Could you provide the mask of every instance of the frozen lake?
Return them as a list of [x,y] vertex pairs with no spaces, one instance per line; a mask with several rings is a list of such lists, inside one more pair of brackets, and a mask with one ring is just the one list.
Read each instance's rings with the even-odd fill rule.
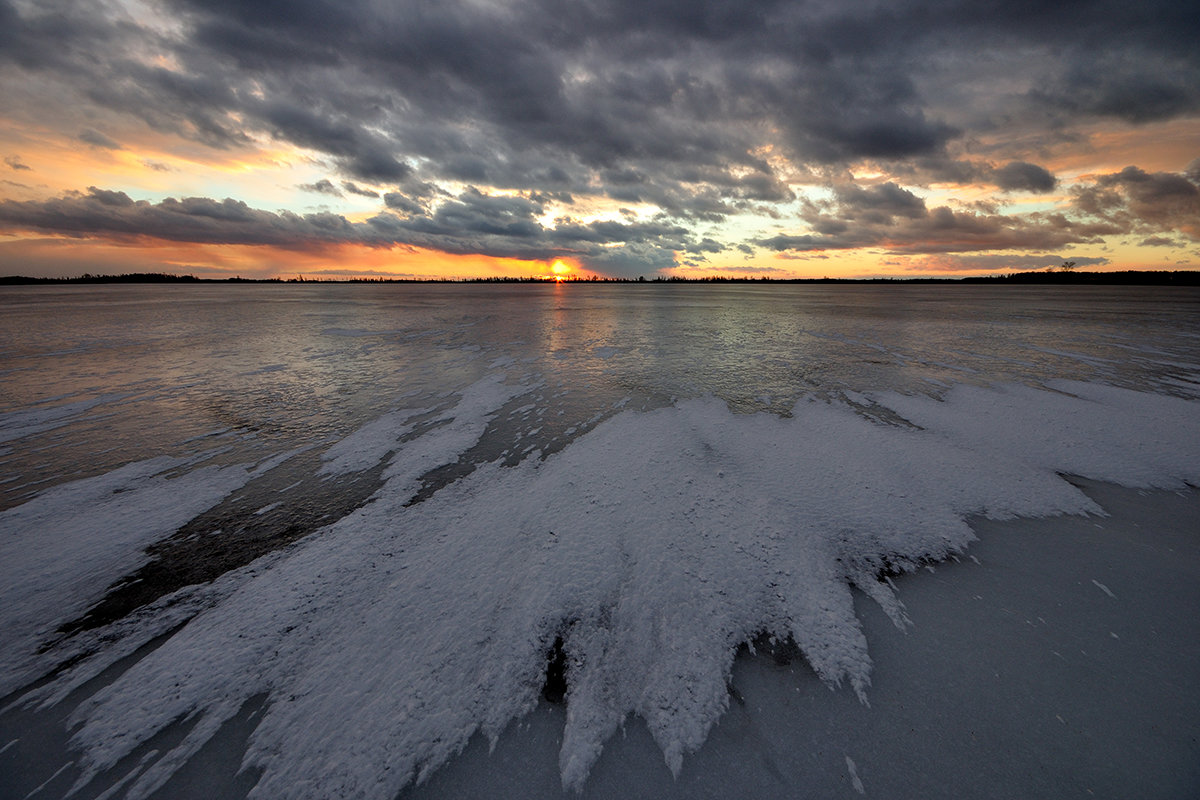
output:
[[567,788],[592,796],[831,796],[1089,796],[1191,797],[1197,788],[1200,636],[1191,619],[1159,634],[1154,621],[1194,615],[1200,566],[1200,291],[1156,288],[869,285],[650,285],[277,285],[26,287],[0,289],[0,773],[0,797],[188,796],[331,797],[557,795]]

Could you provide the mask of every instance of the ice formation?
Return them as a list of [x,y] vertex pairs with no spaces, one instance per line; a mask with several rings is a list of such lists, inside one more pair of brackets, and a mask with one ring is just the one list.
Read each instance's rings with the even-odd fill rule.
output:
[[[3,579],[0,583],[0,697],[38,676],[39,661],[34,657],[39,645],[54,636],[54,627],[85,611],[111,583],[132,571],[147,559],[143,548],[171,533],[264,470],[279,462],[274,458],[254,469],[248,466],[198,466],[194,460],[160,457],[126,465],[109,473],[53,487],[27,503],[0,513],[0,562],[3,566]],[[168,473],[191,466],[191,470],[173,478]]]
[[[1200,402],[1091,384],[950,388],[942,398],[881,393],[846,403],[804,398],[785,416],[733,413],[719,399],[692,399],[650,412],[622,411],[545,460],[528,459],[513,468],[489,463],[413,505],[415,481],[424,471],[452,461],[480,438],[488,418],[523,390],[496,373],[468,388],[437,425],[416,432],[413,410],[386,415],[328,451],[324,469],[331,474],[363,469],[392,455],[372,501],[293,546],[217,582],[186,626],[74,712],[85,782],[182,718],[196,722],[180,745],[140,772],[128,795],[146,797],[254,696],[267,695],[266,712],[250,740],[245,761],[263,769],[253,797],[350,796],[388,798],[444,763],[478,731],[493,739],[537,702],[550,650],[559,639],[566,657],[567,719],[559,760],[564,787],[580,788],[608,739],[631,713],[643,717],[673,771],[699,746],[728,705],[727,682],[736,647],[761,633],[794,639],[820,678],[868,697],[871,661],[852,603],[852,586],[869,594],[901,625],[904,611],[880,574],[947,557],[969,545],[971,514],[998,518],[1102,511],[1060,475],[1069,473],[1140,486],[1200,485]],[[83,487],[73,484],[5,514],[69,513],[67,497]],[[220,490],[223,473],[202,468],[175,479]],[[38,591],[54,591],[75,577],[69,564]],[[133,554],[144,541],[141,534],[120,545]],[[146,497],[173,491],[164,478]],[[98,495],[87,503],[132,503]],[[100,484],[130,478],[111,473]]]

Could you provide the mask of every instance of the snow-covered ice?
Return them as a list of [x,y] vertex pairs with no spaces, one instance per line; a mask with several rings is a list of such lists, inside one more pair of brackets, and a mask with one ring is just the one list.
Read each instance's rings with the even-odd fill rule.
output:
[[[904,612],[878,574],[944,558],[972,541],[968,515],[1002,518],[1102,511],[1055,471],[1142,485],[1175,485],[1200,479],[1189,443],[1200,440],[1200,409],[1193,401],[1071,385],[1054,391],[1007,387],[950,391],[944,399],[892,397],[896,410],[926,429],[879,424],[840,404],[810,399],[796,404],[790,417],[733,414],[717,399],[695,399],[650,412],[622,412],[548,459],[507,468],[489,464],[413,507],[408,447],[421,464],[431,464],[420,437],[397,449],[389,479],[370,503],[306,540],[212,606],[77,711],[75,741],[88,772],[104,770],[183,716],[201,717],[181,746],[129,788],[134,798],[150,790],[252,697],[266,693],[270,702],[246,755],[262,771],[254,797],[350,796],[391,797],[411,779],[421,779],[463,747],[476,730],[493,739],[538,702],[548,652],[559,637],[567,658],[568,713],[559,762],[565,786],[580,788],[607,741],[631,713],[644,719],[672,771],[700,746],[729,703],[727,684],[736,648],[761,633],[794,640],[821,678],[869,698],[870,660],[849,590],[858,586],[904,625]],[[513,394],[487,378],[465,396],[490,395],[473,412],[485,413]],[[1103,439],[1079,436],[1079,425],[1108,432]],[[1021,419],[1024,438],[1010,435],[1011,419]],[[1144,437],[1158,431],[1155,449],[1143,449]],[[1125,424],[1135,407],[1144,425]],[[1077,458],[1067,445],[1086,441]]]
[[125,466],[103,475],[53,487],[27,503],[0,513],[0,559],[4,578],[0,585],[0,697],[38,676],[36,654],[41,644],[53,637],[55,625],[71,620],[100,598],[110,584],[146,561],[144,547],[166,536],[255,475],[249,466],[199,466],[172,478],[166,473],[188,465],[181,460],[162,457]]
[[[676,776],[730,711],[732,677],[738,649],[767,641],[795,647],[822,682],[868,707],[872,699],[872,648],[855,597],[867,596],[900,631],[912,624],[892,578],[963,552],[975,539],[974,522],[1107,513],[1072,481],[1083,479],[1158,490],[1200,486],[1200,396],[1154,378],[1110,380],[1046,376],[1025,380],[983,380],[974,355],[957,365],[949,348],[904,354],[869,331],[792,330],[794,341],[820,340],[838,358],[890,359],[886,369],[919,371],[879,383],[841,378],[805,391],[767,366],[757,387],[739,379],[748,364],[721,350],[691,376],[669,340],[643,341],[553,329],[537,347],[533,333],[476,342],[473,324],[444,325],[438,345],[408,343],[383,321],[338,326],[321,317],[322,347],[387,329],[379,343],[413,359],[389,404],[370,403],[351,430],[327,424],[291,439],[311,418],[270,417],[252,427],[232,419],[218,442],[190,438],[193,454],[135,460],[84,478],[59,483],[0,513],[0,686],[20,706],[53,706],[91,680],[70,707],[70,768],[50,780],[148,798],[232,726],[246,725],[245,761],[256,798],[388,797],[427,779],[480,735],[493,744],[538,708],[550,658],[562,653],[567,701],[556,766],[561,787],[580,791],[617,733],[637,719]],[[76,646],[58,648],[59,632],[151,558],[145,550],[212,508],[231,518],[274,519],[314,484],[361,492],[363,503],[329,518],[313,509],[307,536],[203,585],[180,587],[124,618],[78,634]],[[841,752],[843,790],[887,795],[888,776],[870,767],[870,753]],[[1120,370],[1116,359],[1030,344],[1024,355],[1074,359],[1082,369]],[[277,353],[253,374],[264,380],[294,381],[298,369]],[[1095,572],[1087,590],[1109,604],[1126,591]],[[1123,644],[1126,631],[1110,623],[1104,636]],[[912,580],[947,581],[942,570]],[[972,554],[959,568],[983,568]],[[998,360],[1017,346],[996,345]]]

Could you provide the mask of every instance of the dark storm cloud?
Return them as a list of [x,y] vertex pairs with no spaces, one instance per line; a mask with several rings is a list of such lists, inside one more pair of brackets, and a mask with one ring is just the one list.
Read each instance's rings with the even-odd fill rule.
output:
[[374,198],[379,198],[380,194],[376,191],[365,187],[361,187],[351,181],[342,181],[342,188],[349,193],[365,197]]
[[726,247],[710,238],[696,238],[687,227],[670,222],[666,217],[648,220],[582,222],[568,218],[559,219],[549,228],[540,221],[546,211],[546,197],[536,194],[520,196],[488,196],[472,187],[455,198],[440,203],[431,214],[408,197],[394,192],[384,196],[389,206],[402,214],[382,214],[369,221],[379,233],[398,243],[459,254],[478,253],[496,257],[542,260],[570,257],[595,270],[617,275],[634,275],[671,267],[675,252],[719,252]]
[[[402,227],[420,235],[433,237],[476,236],[490,236],[513,240],[534,240],[541,234],[542,228],[534,219],[544,211],[540,203],[525,197],[488,196],[472,188],[454,200],[440,204],[432,216],[423,215],[418,205],[416,213],[403,222]],[[397,195],[388,194],[389,207],[407,209],[396,202]]]
[[1200,242],[1200,174],[1191,168],[1185,173],[1149,173],[1131,165],[1118,172],[1098,177],[1092,183],[1074,189],[1074,205],[1077,210],[1089,216],[1112,224],[1123,232],[1137,234],[1180,233]]
[[239,113],[240,95],[236,88],[238,79],[226,75],[203,73],[185,73],[132,61],[112,60],[88,76],[87,81],[78,87],[90,102],[109,111],[118,111],[139,118],[156,131],[173,133],[219,149],[248,145],[253,141],[243,128]]
[[[527,196],[488,196],[473,188],[439,206],[429,215],[420,204],[402,214],[385,211],[359,224],[333,213],[297,214],[256,209],[237,199],[167,198],[159,203],[136,201],[123,192],[90,187],[86,193],[73,193],[44,201],[0,201],[0,230],[48,231],[77,237],[127,240],[143,238],[215,244],[264,245],[302,250],[332,245],[353,244],[380,247],[419,247],[457,254],[481,254],[493,257],[544,260],[569,257],[599,271],[630,275],[670,267],[676,251],[699,253],[722,251],[725,246],[710,238],[696,238],[684,227],[660,220],[619,222],[601,221],[585,223],[562,218],[555,227],[545,227],[538,219],[545,211],[541,200]],[[391,192],[392,208],[400,205]]]
[[61,0],[50,0],[23,14],[8,0],[0,0],[0,62],[9,61],[28,68],[59,68],[74,69],[79,65],[73,61],[77,45],[92,43],[102,46],[112,40],[115,26],[111,20],[88,9],[81,9]]
[[74,193],[45,201],[0,201],[0,226],[6,229],[48,231],[81,237],[132,239],[147,237],[170,241],[228,244],[270,245],[296,249],[325,244],[353,243],[389,247],[394,241],[377,235],[369,226],[351,223],[339,215],[324,213],[299,215],[289,212],[270,212],[252,208],[242,201],[228,198],[224,200],[196,197],[179,199],[167,198],[161,202],[135,201],[123,192],[90,187],[86,194]]
[[836,187],[835,192],[840,208],[840,219],[848,221],[858,221],[870,224],[888,224],[896,217],[918,219],[927,215],[925,202],[909,191],[890,182],[863,189],[852,184]]
[[1031,96],[1045,105],[1074,114],[1102,117],[1113,117],[1134,123],[1142,123],[1172,118],[1194,112],[1200,103],[1200,90],[1195,83],[1195,66],[1181,65],[1182,69],[1163,72],[1161,63],[1150,63],[1149,68],[1113,63],[1110,58],[1092,56],[1087,63],[1071,69],[1048,88],[1032,91]]
[[927,157],[913,160],[905,164],[896,165],[891,171],[892,175],[912,185],[927,186],[934,183],[949,184],[986,184],[994,186],[1004,192],[1046,193],[1053,190],[1058,184],[1057,178],[1043,166],[1025,161],[1011,161],[1001,164],[980,160],[970,160],[941,157]]
[[873,247],[896,253],[919,254],[974,252],[978,251],[1060,247],[1075,243],[1097,241],[1099,236],[1118,232],[1120,228],[1107,221],[1084,224],[1058,214],[1032,214],[1021,216],[969,211],[956,211],[944,206],[931,209],[914,194],[891,183],[865,188],[852,185],[836,187],[834,201],[825,204],[809,203],[801,216],[809,231],[795,234],[780,234],[755,240],[754,244],[778,252],[810,252]]
[[391,209],[398,211],[405,215],[426,214],[426,208],[423,204],[400,192],[389,192],[384,194],[383,198],[386,206]]
[[1013,161],[995,170],[991,178],[999,188],[1008,191],[1023,191],[1043,193],[1052,190],[1056,184],[1056,179],[1049,171],[1042,167],[1031,163],[1017,161]]
[[[80,109],[69,130],[87,129],[89,107],[131,116],[153,128],[225,149],[250,145],[266,136],[314,151],[336,170],[346,192],[355,181],[396,187],[386,204],[425,236],[449,243],[451,218],[465,223],[461,250],[480,236],[550,241],[517,214],[506,223],[460,197],[431,212],[435,192],[417,193],[414,185],[453,181],[524,193],[546,191],[656,205],[677,222],[716,222],[736,212],[768,213],[794,197],[787,181],[834,173],[863,159],[928,180],[989,181],[1006,191],[1047,192],[1056,184],[1048,170],[1029,162],[963,164],[950,151],[973,136],[1018,124],[1036,136],[1069,136],[1074,127],[1108,119],[1140,123],[1200,114],[1200,22],[1189,2],[1080,0],[1058,3],[981,3],[970,0],[863,2],[752,0],[529,0],[513,3],[342,0],[163,0],[173,24],[158,27],[109,7],[54,0],[17,9],[7,0],[0,4],[0,79],[17,81],[31,76],[57,87],[56,114]],[[840,198],[847,213],[821,220],[816,236],[871,240],[885,216],[914,228],[936,213],[870,196]],[[668,230],[659,241],[636,240],[655,263],[682,241]],[[612,261],[637,257],[621,238]],[[856,237],[832,229],[851,223],[866,226]],[[1124,185],[1104,188],[1134,199],[1137,190]],[[484,217],[501,231],[473,229]],[[792,164],[786,175],[767,152]]]
[[260,109],[261,117],[269,126],[272,133],[279,138],[332,155],[348,174],[365,180],[384,181],[399,181],[411,174],[411,168],[397,159],[394,154],[394,145],[380,135],[363,129],[355,120],[293,105],[274,103]]
[[[1197,21],[1184,4],[1085,2],[1050,4],[907,3],[657,2],[613,0],[584,4],[551,0],[493,6],[448,2],[233,2],[176,0],[186,39],[156,38],[155,44],[173,51],[186,70],[182,74],[103,54],[94,42],[121,42],[130,35],[129,26],[66,6],[24,17],[0,5],[30,51],[55,36],[58,69],[100,58],[93,93],[137,108],[158,107],[219,138],[226,114],[236,113],[283,138],[334,155],[349,174],[383,181],[403,177],[411,155],[433,158],[432,171],[469,179],[503,179],[508,172],[499,159],[535,155],[553,161],[565,178],[585,168],[679,162],[716,166],[744,163],[762,122],[779,126],[785,143],[803,159],[831,163],[862,157],[900,159],[938,152],[961,131],[944,120],[945,110],[920,88],[927,76],[971,61],[983,49],[1020,51],[1022,63],[1042,76],[1040,100],[1084,114],[1143,120],[1196,111]],[[465,146],[496,172],[468,170]]]
[[328,179],[322,179],[310,184],[301,184],[296,187],[302,190],[309,192],[326,194],[337,197],[342,197],[343,193],[333,182]]
[[1139,242],[1139,246],[1156,247],[1161,247],[1182,248],[1185,244],[1180,240],[1158,236],[1148,237]]
[[1200,157],[1191,161],[1184,171],[1184,175],[1194,184],[1200,185]]

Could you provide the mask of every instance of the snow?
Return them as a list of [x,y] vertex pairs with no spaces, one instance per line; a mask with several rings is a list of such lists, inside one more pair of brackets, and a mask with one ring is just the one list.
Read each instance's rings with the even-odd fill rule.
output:
[[850,777],[853,789],[860,794],[865,794],[865,788],[863,783],[858,774],[856,764],[850,756],[846,756],[845,759],[847,770]]
[[426,420],[437,429],[421,437],[415,444],[404,447],[399,458],[393,459],[387,473],[391,478],[403,471],[409,481],[414,481],[428,470],[452,462],[482,435],[488,423],[507,401],[528,391],[532,387],[521,384],[506,384],[503,372],[494,372],[464,389],[457,404],[446,413],[434,414],[434,409],[403,409],[390,412],[369,423],[329,448],[322,457],[326,462],[318,473],[324,475],[341,475],[371,468],[385,459],[389,453],[400,450],[401,439],[415,429],[418,418],[433,415]]
[[51,407],[29,409],[0,413],[0,443],[19,439],[67,425],[83,414],[99,406],[125,398],[128,394],[108,394]]
[[[855,797],[844,756],[852,756],[867,796],[943,800],[977,797],[1195,798],[1200,781],[1195,735],[1200,714],[1200,694],[1194,691],[1200,668],[1200,620],[1185,610],[1200,607],[1200,545],[1195,522],[1200,514],[1200,492],[1139,491],[1074,479],[1109,514],[1101,531],[1089,515],[973,522],[981,564],[945,562],[934,577],[920,572],[894,578],[913,624],[900,631],[874,604],[858,596],[856,605],[874,663],[869,708],[847,691],[829,692],[796,654],[764,651],[738,654],[731,674],[729,707],[697,753],[687,758],[677,778],[666,769],[643,721],[634,717],[608,742],[581,795],[561,791],[556,759],[567,709],[545,703],[506,730],[493,751],[481,735],[426,783],[400,793],[401,800],[443,800],[462,797],[524,798],[733,798]],[[1112,587],[1123,601],[1114,604],[1092,585],[1092,576]]]
[[411,499],[419,477],[437,467],[455,462],[457,458],[478,441],[485,431],[489,422],[506,402],[533,389],[531,385],[505,383],[505,374],[496,371],[464,389],[456,406],[438,420],[443,423],[424,435],[405,445],[393,458],[383,473],[393,488],[402,487],[406,502]]
[[[1137,487],[1178,488],[1185,484],[1200,485],[1200,462],[1196,449],[1200,434],[1196,401],[1097,384],[1074,381],[1050,381],[1045,389],[1016,385],[987,388],[960,385],[950,390],[942,404],[926,397],[877,394],[874,399],[921,427],[964,444],[985,458],[1016,458],[1057,471]],[[1106,446],[1115,440],[1123,443],[1119,449]]]
[[[53,638],[57,626],[82,614],[115,581],[146,562],[145,547],[166,536],[256,476],[276,466],[289,454],[281,454],[257,465],[196,466],[197,459],[159,457],[126,465],[109,473],[52,487],[28,502],[0,514],[0,697],[36,677],[42,661],[36,657],[40,645]],[[192,466],[192,470],[171,478],[171,472]]]
[[[900,628],[908,617],[881,571],[906,571],[961,551],[974,539],[968,519],[1104,512],[1060,472],[1138,486],[1178,487],[1199,482],[1200,403],[1093,384],[949,388],[942,399],[877,392],[870,399],[919,427],[881,422],[843,404],[803,398],[787,416],[733,414],[722,401],[702,397],[650,412],[622,411],[540,463],[530,458],[512,468],[488,464],[411,506],[420,475],[456,459],[478,440],[502,404],[530,390],[494,374],[463,390],[456,405],[416,437],[408,410],[385,416],[329,451],[327,470],[360,470],[393,454],[373,501],[285,551],[226,578],[191,623],[78,708],[72,719],[85,782],[185,716],[197,721],[180,745],[137,777],[128,796],[147,797],[255,695],[270,698],[245,758],[263,771],[251,797],[352,796],[390,798],[412,781],[424,780],[479,732],[492,741],[537,704],[548,652],[559,637],[567,657],[568,705],[558,764],[563,786],[580,789],[612,736],[632,714],[643,720],[673,774],[700,747],[729,706],[728,683],[737,647],[761,633],[794,640],[815,672],[832,687],[847,684],[864,703],[869,696],[871,661],[851,589],[865,591]],[[127,475],[104,475],[84,501],[117,513],[125,501],[108,497],[121,480],[146,483],[137,508],[150,512],[175,482],[197,476],[190,496],[212,502],[219,478],[205,467],[167,481],[145,466]],[[46,577],[39,591],[55,592],[75,577],[72,565]],[[43,501],[45,515],[65,514],[66,496]]]
[[415,409],[403,409],[390,412],[369,423],[332,446],[321,456],[325,463],[319,473],[325,475],[342,475],[371,468],[383,460],[390,452],[396,448],[401,437],[413,429],[412,418],[426,412]]

